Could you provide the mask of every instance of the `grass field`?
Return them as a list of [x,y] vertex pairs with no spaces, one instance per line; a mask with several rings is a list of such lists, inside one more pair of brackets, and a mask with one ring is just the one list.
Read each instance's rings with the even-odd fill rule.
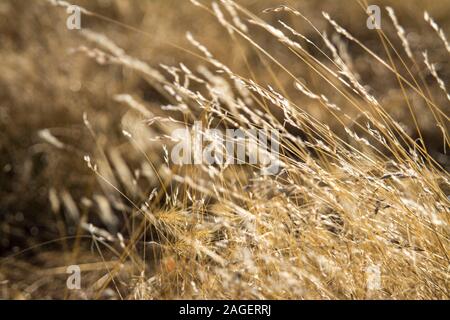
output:
[[[0,10],[0,298],[9,299],[446,299],[450,297],[450,193],[449,122],[450,110],[449,67],[450,1],[368,1],[182,0],[98,0],[92,1],[2,0]],[[216,162],[183,164],[175,163],[172,150],[185,139],[174,138],[174,132],[191,131],[200,123],[200,133]],[[245,159],[241,164],[223,162],[226,131],[275,133],[278,146],[276,152],[266,153],[268,146],[257,139],[246,144]],[[368,28],[368,5],[377,5],[380,10],[380,28]],[[67,28],[77,17],[71,4],[80,9],[80,29]],[[80,272],[80,287],[73,281],[70,265]],[[277,172],[264,172],[267,162],[278,165]]]

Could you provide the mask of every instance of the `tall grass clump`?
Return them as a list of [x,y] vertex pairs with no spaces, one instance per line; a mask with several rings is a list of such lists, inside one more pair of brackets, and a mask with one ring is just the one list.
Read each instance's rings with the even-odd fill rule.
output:
[[[65,213],[60,229],[73,228],[60,265],[76,264],[85,248],[91,246],[91,251],[100,263],[83,293],[87,298],[111,297],[129,299],[449,299],[450,191],[448,148],[449,97],[446,64],[449,52],[445,32],[428,12],[413,12],[423,34],[402,26],[402,14],[393,7],[383,7],[382,29],[366,30],[365,0],[354,2],[361,24],[353,31],[328,12],[315,12],[313,19],[299,9],[270,2],[263,11],[253,12],[242,3],[229,0],[209,1],[192,1],[187,8],[215,21],[218,39],[206,30],[184,30],[184,40],[161,42],[178,54],[159,63],[147,63],[143,55],[137,57],[114,41],[114,34],[107,36],[94,21],[100,21],[152,41],[152,33],[106,17],[85,7],[84,14],[93,27],[70,34],[78,40],[69,49],[71,58],[96,62],[104,72],[109,68],[125,82],[128,77],[134,85],[121,85],[106,93],[106,100],[121,111],[114,134],[103,129],[101,115],[81,105],[84,139],[93,142],[91,147],[83,148],[66,141],[53,128],[40,128],[38,138],[59,152],[66,152],[84,162],[92,179],[88,189],[71,192],[49,185],[49,208],[56,215]],[[204,136],[208,129],[277,132],[280,146],[275,160],[281,169],[274,175],[261,175],[261,164],[175,165],[170,159],[170,151],[177,142],[171,135],[175,129],[191,128],[200,120]],[[225,149],[224,140],[208,137],[218,153]],[[67,2],[49,1],[54,5],[65,7]],[[249,156],[265,145],[247,150]],[[423,44],[416,37],[430,37]],[[363,33],[369,41],[360,40],[358,35]],[[434,45],[429,50],[423,45],[430,42]],[[147,89],[139,91],[135,82]]]

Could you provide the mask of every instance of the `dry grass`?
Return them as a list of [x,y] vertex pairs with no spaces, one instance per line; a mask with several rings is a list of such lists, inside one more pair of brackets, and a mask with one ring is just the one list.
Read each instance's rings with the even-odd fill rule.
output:
[[[0,3],[2,42],[0,76],[0,143],[2,154],[0,158],[0,251],[0,295],[7,298],[232,299],[449,299],[449,230],[449,135],[448,44],[445,32],[450,26],[449,5],[438,1],[426,7],[418,0],[403,5],[382,1],[382,30],[366,29],[365,1],[355,1],[341,8],[335,0],[281,5],[275,1],[77,1],[85,10],[82,32],[65,30],[65,6],[53,6],[48,2],[8,1]],[[200,119],[205,128],[279,131],[281,171],[276,175],[261,176],[258,165],[175,166],[166,156],[174,142],[168,138],[173,130],[191,126]],[[65,287],[65,266],[79,264],[83,271],[82,290],[72,292]],[[379,287],[374,282],[372,269],[380,272]]]

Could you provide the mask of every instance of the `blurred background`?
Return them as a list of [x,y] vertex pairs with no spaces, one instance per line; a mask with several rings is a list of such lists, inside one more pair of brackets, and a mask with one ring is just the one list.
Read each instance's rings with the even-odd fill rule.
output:
[[[66,29],[67,14],[64,9],[53,6],[42,0],[1,0],[0,5],[0,276],[0,288],[8,286],[8,296],[13,298],[64,297],[64,293],[54,290],[54,278],[46,278],[31,270],[45,270],[64,265],[61,253],[74,244],[69,237],[79,232],[72,215],[82,214],[86,220],[114,232],[123,231],[121,205],[112,206],[111,213],[115,218],[102,216],[102,199],[111,200],[107,191],[87,167],[83,158],[85,154],[94,154],[100,149],[106,150],[108,158],[131,167],[138,167],[140,159],[120,131],[137,117],[112,98],[118,94],[127,93],[137,97],[156,113],[167,100],[147,81],[135,72],[113,65],[102,66],[84,55],[70,51],[89,43],[75,31]],[[222,62],[245,77],[257,79],[260,84],[269,84],[284,92],[299,105],[323,121],[328,121],[333,130],[339,130],[335,123],[312,102],[296,92],[288,75],[260,54],[242,38],[230,36],[212,15],[184,0],[74,0],[73,3],[121,24],[90,16],[82,16],[82,26],[106,35],[131,56],[139,59],[160,70],[160,64],[177,65],[181,62],[194,71],[202,62],[186,39],[186,31],[190,32]],[[366,28],[367,16],[359,1],[308,1],[245,0],[237,1],[255,15],[274,25],[281,19],[319,45],[319,36],[305,20],[287,13],[264,13],[264,9],[284,4],[299,10],[321,31],[325,31],[351,58],[352,66],[372,93],[387,107],[394,118],[402,122],[415,139],[412,123],[395,76],[368,58],[365,52],[335,32],[321,15],[324,11],[373,51],[386,59],[386,55],[377,33]],[[450,1],[416,1],[371,1],[382,8],[382,26],[402,56],[405,55],[384,7],[388,5],[393,7],[413,49],[418,52],[427,50],[431,60],[438,66],[439,74],[447,84],[450,77],[448,65],[448,55],[433,31],[423,18],[423,11],[427,10],[448,35],[450,30]],[[313,90],[328,92],[320,78],[268,33],[255,26],[249,26],[252,39],[267,50],[297,76],[310,84]],[[442,133],[434,124],[423,102],[412,92],[408,91],[418,115],[425,142],[434,156],[445,169],[449,167],[448,157],[444,155]],[[416,72],[424,74],[438,105],[444,106],[448,115],[448,102],[422,63]],[[82,245],[80,255],[85,263],[95,263],[99,258],[88,245]],[[98,137],[94,140],[83,122],[84,112]],[[149,176],[147,190],[157,185],[154,177]],[[154,149],[154,157],[162,159],[159,149]],[[341,97],[330,95],[339,106]],[[58,279],[64,283],[64,275]]]

